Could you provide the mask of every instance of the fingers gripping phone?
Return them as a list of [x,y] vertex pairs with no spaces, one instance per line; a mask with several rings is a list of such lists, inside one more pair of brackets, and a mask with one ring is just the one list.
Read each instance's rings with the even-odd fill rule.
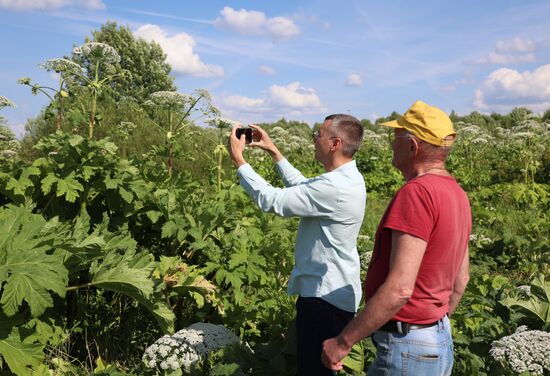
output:
[[239,140],[244,133],[245,136],[246,145],[252,142],[252,128],[237,128],[236,131],[236,136]]

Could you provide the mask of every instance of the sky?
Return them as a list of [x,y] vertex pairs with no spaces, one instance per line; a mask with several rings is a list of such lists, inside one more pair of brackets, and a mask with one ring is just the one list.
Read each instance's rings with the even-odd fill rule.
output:
[[47,103],[45,95],[32,96],[30,88],[16,83],[18,78],[27,77],[43,85],[55,85],[58,79],[38,66],[47,59],[66,56],[104,23],[110,20],[130,28],[135,36],[159,43],[167,55],[178,91],[189,94],[196,89],[208,89],[223,117],[243,123],[271,122],[281,118],[304,121],[312,125],[332,113],[349,113],[361,119],[375,119],[395,111],[402,114],[418,98],[443,110],[466,114],[474,111],[507,113],[514,107],[523,106],[540,113],[550,108],[550,0],[494,0],[356,1],[282,0],[278,1],[74,0],[0,0],[0,95],[8,98],[18,106],[0,111],[16,134],[22,135],[27,119],[37,116]]

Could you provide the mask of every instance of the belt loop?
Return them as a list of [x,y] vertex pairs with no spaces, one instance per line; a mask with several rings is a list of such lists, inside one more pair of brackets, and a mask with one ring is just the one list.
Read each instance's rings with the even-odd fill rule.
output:
[[437,323],[438,327],[438,331],[441,332],[443,332],[445,329],[444,317],[440,319],[439,319]]
[[404,334],[403,331],[402,327],[402,323],[401,321],[397,321],[396,323],[397,327],[397,330],[399,334]]

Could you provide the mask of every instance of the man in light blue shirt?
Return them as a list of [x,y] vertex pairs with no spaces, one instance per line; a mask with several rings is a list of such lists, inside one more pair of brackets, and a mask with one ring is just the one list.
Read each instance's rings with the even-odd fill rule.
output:
[[298,371],[300,375],[333,375],[321,362],[322,342],[326,339],[338,334],[354,316],[361,298],[360,264],[356,243],[363,219],[366,201],[365,183],[352,158],[362,142],[363,127],[357,119],[350,115],[329,115],[314,136],[315,148],[315,157],[323,166],[326,173],[308,180],[285,159],[264,130],[252,124],[255,140],[248,145],[261,148],[271,155],[287,188],[275,188],[258,175],[244,159],[245,137],[237,139],[234,127],[229,143],[229,151],[242,186],[262,211],[275,213],[283,217],[297,216],[301,218],[295,246],[295,265],[289,281],[288,290],[289,295],[298,295],[297,312]]

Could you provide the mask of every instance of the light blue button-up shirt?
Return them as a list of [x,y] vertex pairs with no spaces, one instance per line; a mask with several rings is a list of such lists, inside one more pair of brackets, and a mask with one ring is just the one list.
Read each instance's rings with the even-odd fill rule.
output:
[[357,168],[355,161],[351,161],[331,171],[314,178],[307,179],[284,158],[276,164],[286,188],[275,188],[268,183],[247,164],[240,166],[237,171],[242,186],[262,211],[275,213],[283,217],[296,216],[301,217],[295,248],[295,265],[289,280],[288,291],[289,295],[298,294],[303,297],[319,297],[339,308],[351,312],[356,312],[361,298],[360,263],[356,245],[365,210],[366,194],[364,180]]

